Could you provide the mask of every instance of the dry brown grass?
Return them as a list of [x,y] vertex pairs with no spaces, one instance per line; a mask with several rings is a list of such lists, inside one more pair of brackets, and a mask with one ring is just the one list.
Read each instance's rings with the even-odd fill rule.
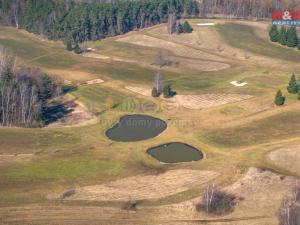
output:
[[[174,103],[178,106],[181,106],[188,109],[198,109],[209,108],[237,102],[249,99],[253,97],[254,96],[249,95],[235,94],[205,94],[201,95],[177,95],[172,98],[168,99],[163,99],[169,102]],[[133,92],[149,97],[151,96],[151,89],[144,88],[140,87],[126,86],[125,88]]]
[[[142,46],[168,50],[172,52],[178,56],[191,58],[198,59],[197,64],[199,70],[206,71],[216,71],[228,68],[229,64],[218,62],[216,61],[227,61],[215,55],[212,55],[208,53],[180,44],[173,42],[170,40],[164,40],[142,34],[135,34],[133,35],[129,35],[118,39],[118,41],[123,42],[134,44]],[[190,61],[190,65],[195,63],[191,62]],[[189,61],[185,62],[182,63],[189,63]]]
[[272,152],[268,155],[268,159],[272,161],[275,164],[287,170],[300,175],[300,163],[299,165],[300,157],[300,146],[296,145],[296,146],[287,147],[276,150]]
[[216,178],[219,174],[215,172],[209,171],[189,170],[185,170],[171,170],[162,174],[154,175],[141,175],[118,180],[106,184],[90,186],[78,188],[75,190],[75,194],[66,199],[71,200],[78,200],[101,201],[126,201],[130,200],[155,199],[164,197],[188,190],[197,186],[208,182]]

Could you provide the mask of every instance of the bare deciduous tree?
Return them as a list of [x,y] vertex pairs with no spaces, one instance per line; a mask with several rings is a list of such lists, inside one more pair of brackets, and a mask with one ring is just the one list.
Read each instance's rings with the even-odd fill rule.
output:
[[225,214],[233,211],[234,206],[236,203],[236,197],[233,195],[220,190],[214,185],[212,185],[205,188],[202,198],[202,200],[200,203],[196,205],[196,209],[200,211],[204,211],[207,213],[219,215]]
[[38,70],[24,69],[26,68],[16,69],[16,59],[8,53],[4,48],[0,48],[0,125],[5,126],[32,126],[35,122],[39,122],[42,110],[42,106],[48,98],[61,93],[61,89],[60,85],[54,85],[49,77],[43,74]]

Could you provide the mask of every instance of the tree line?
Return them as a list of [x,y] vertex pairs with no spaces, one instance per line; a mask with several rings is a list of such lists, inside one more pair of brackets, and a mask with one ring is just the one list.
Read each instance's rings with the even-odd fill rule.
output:
[[281,9],[290,8],[295,9],[300,6],[299,2],[295,0],[203,0],[143,0],[131,1],[127,0],[123,1],[119,0],[17,0],[0,0],[0,19],[2,23],[24,29],[30,32],[44,35],[51,39],[57,40],[59,39],[65,42],[80,43],[89,40],[96,40],[107,37],[125,33],[132,30],[148,27],[156,24],[168,21],[169,13],[174,13],[177,18],[198,17],[213,17],[217,16],[234,18],[265,18],[270,17],[273,9]]
[[118,1],[118,3],[101,3],[95,2],[91,3],[63,0],[59,1],[55,0],[0,0],[0,17],[2,22],[16,27],[23,28],[31,32],[41,34],[46,36],[50,39],[58,40],[59,39],[66,42],[71,41],[74,43],[81,43],[87,40],[97,40],[107,37],[125,33],[132,30],[147,27],[167,21],[170,12],[175,13],[177,17],[184,16],[192,17],[197,15],[197,4],[195,0],[152,0],[130,1]]
[[4,48],[0,47],[0,126],[17,126],[30,127],[43,125],[43,111],[47,104],[47,100],[61,93],[61,86],[47,75],[36,69],[24,68],[17,68],[15,58]]

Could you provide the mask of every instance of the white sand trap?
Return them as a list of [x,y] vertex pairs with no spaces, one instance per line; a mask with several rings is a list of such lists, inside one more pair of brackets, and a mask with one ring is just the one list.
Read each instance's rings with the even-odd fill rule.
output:
[[88,186],[75,189],[75,194],[65,199],[72,200],[80,200],[117,201],[124,201],[132,199],[134,200],[149,199],[156,199],[182,192],[208,182],[220,175],[216,172],[210,171],[193,170],[183,169],[181,170],[172,170],[162,174],[156,175],[142,175],[126,178],[100,185]]
[[91,48],[87,48],[87,51],[95,51],[95,49]]
[[238,87],[242,87],[248,84],[246,83],[248,82],[243,82],[241,83],[237,81],[233,81],[229,83],[231,84]]
[[215,23],[198,23],[197,26],[215,26]]
[[86,81],[87,86],[88,85],[99,84],[105,82],[101,79],[93,79],[95,80]]

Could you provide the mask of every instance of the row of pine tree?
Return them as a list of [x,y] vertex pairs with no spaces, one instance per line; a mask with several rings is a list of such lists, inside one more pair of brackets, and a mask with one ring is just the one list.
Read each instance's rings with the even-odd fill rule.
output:
[[300,41],[298,37],[297,31],[295,26],[292,26],[288,28],[284,27],[286,26],[281,26],[281,28],[279,30],[277,26],[273,25],[270,30],[269,32],[270,40],[273,42],[277,42],[281,44],[282,45],[287,46],[292,48],[297,47],[300,51]]

